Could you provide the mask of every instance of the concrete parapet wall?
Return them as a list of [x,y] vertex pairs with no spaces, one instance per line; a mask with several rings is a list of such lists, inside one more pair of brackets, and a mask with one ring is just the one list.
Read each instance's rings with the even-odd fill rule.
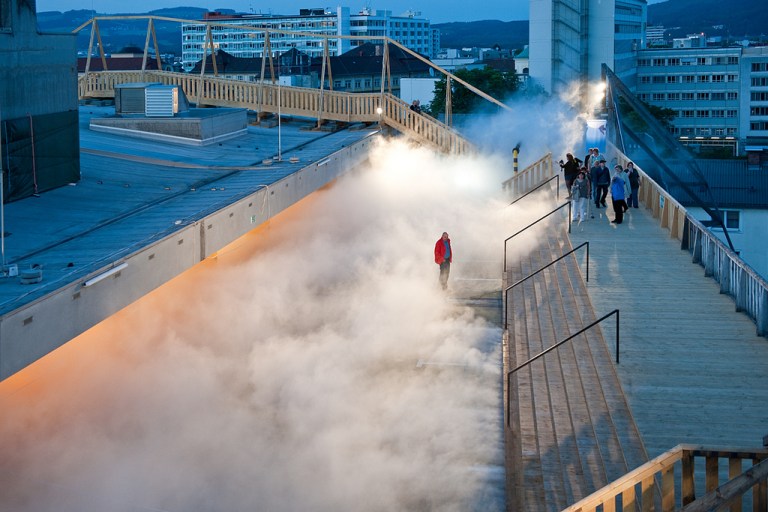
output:
[[161,139],[186,144],[205,145],[243,134],[247,129],[247,111],[243,109],[222,109],[215,115],[206,115],[202,116],[188,115],[181,115],[171,118],[125,117],[117,117],[95,118],[90,121],[90,128],[95,131],[119,133],[123,135],[156,140]]
[[[374,137],[368,137],[298,171],[268,187],[263,187],[215,212],[181,227],[169,236],[144,247],[82,279],[64,285],[57,290],[35,302],[13,311],[0,318],[0,379],[4,379],[40,358],[198,263],[313,192],[366,161]],[[118,271],[112,270],[122,264],[126,266]]]

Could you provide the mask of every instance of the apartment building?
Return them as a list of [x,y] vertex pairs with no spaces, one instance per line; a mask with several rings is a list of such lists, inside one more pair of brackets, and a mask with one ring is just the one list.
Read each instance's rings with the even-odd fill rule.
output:
[[[356,46],[376,41],[375,37],[387,36],[415,51],[431,57],[436,55],[439,45],[439,31],[432,28],[429,20],[418,17],[419,13],[409,12],[397,17],[389,11],[364,9],[352,15],[348,7],[338,7],[334,10],[324,9],[301,9],[298,15],[235,14],[208,13],[200,23],[183,23],[182,28],[182,64],[185,71],[189,71],[202,59],[206,35],[206,27],[210,25],[214,47],[237,57],[248,58],[261,57],[264,53],[266,44],[265,33],[256,29],[266,29],[286,31],[292,33],[270,33],[270,44],[273,55],[295,49],[312,57],[323,56],[325,41],[327,37],[330,56],[340,56]],[[331,36],[360,36],[360,40]]]

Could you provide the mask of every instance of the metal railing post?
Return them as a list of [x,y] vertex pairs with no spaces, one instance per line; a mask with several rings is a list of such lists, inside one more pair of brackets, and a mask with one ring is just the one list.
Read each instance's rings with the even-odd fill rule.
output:
[[616,314],[616,363],[619,364],[620,357],[619,355],[620,335],[619,331],[620,325],[620,314],[618,309],[615,310]]

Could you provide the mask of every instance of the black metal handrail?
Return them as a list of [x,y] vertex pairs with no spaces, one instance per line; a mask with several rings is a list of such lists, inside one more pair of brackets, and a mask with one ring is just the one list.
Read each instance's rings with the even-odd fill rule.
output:
[[518,201],[529,195],[533,192],[537,190],[550,182],[554,179],[557,179],[556,192],[556,198],[559,199],[559,173],[548,179],[516,199],[507,205],[510,206],[514,204]]
[[567,338],[559,342],[511,370],[507,374],[507,390],[508,396],[506,421],[508,429],[510,426],[510,411],[511,409],[509,397],[511,393],[511,375],[521,369],[579,335],[598,324],[612,315],[616,314],[616,364],[619,364],[619,353],[620,339],[619,332],[620,320],[619,309],[616,309],[598,319]]
[[571,201],[566,202],[545,215],[509,237],[505,239],[504,244],[504,267],[503,271],[506,272],[507,266],[507,242],[513,238],[556,212],[561,209],[567,206],[568,208],[568,216],[567,221],[568,229],[568,233],[571,233],[571,213],[572,205]]
[[589,282],[589,241],[586,241],[539,269],[504,289],[504,328],[507,329],[508,325],[508,307],[505,306],[508,302],[508,292],[513,288],[541,272],[555,263],[563,259],[569,255],[575,252],[582,247],[586,246],[586,281]]

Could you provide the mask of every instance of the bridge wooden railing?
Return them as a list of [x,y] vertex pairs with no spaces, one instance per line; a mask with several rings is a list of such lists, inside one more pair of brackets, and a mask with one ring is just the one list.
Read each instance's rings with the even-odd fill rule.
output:
[[[711,504],[717,501],[730,504],[730,510],[742,510],[742,497],[751,490],[752,510],[765,511],[768,501],[767,468],[768,461],[768,449],[749,450],[737,449],[712,449],[687,445],[680,445],[659,456],[569,507],[562,512],[613,511],[652,511],[671,512],[686,507],[682,510],[720,510],[720,508],[701,507],[696,504]],[[703,492],[697,497],[697,483],[695,471],[697,461],[704,464]],[[727,474],[727,482],[739,482],[738,486],[726,484],[721,486],[721,476]],[[743,469],[745,463],[750,467]]]
[[411,111],[408,104],[388,93],[352,93],[278,85],[268,82],[253,82],[161,71],[109,71],[84,73],[78,80],[79,98],[114,98],[115,86],[124,83],[156,82],[179,86],[190,101],[200,106],[220,106],[245,108],[259,112],[289,115],[350,123],[356,122],[375,123],[381,122],[424,143],[429,144],[445,152],[464,154],[474,151],[472,145],[452,128],[429,116]]
[[531,190],[538,185],[555,175],[556,172],[553,164],[552,153],[549,153],[517,173],[507,180],[502,183],[502,188],[509,193],[510,197],[517,197]]
[[[768,337],[768,282],[727,246],[708,228],[695,218],[675,199],[636,165],[640,173],[642,182],[639,194],[640,201],[652,211],[653,217],[659,219],[661,227],[669,229],[671,236],[681,241],[681,247],[691,253],[693,262],[704,267],[705,275],[714,279],[720,286],[720,292],[734,297],[737,311],[744,312],[755,321],[757,336]],[[617,156],[618,163],[625,167],[629,159],[619,151],[613,148]]]

